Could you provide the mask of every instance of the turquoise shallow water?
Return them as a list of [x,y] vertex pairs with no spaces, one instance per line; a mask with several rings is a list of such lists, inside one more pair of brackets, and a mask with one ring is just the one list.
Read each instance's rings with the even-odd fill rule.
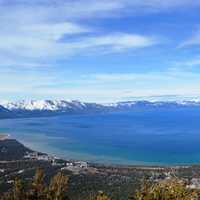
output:
[[148,164],[146,165],[161,164],[175,165],[178,164],[191,164],[200,163],[200,108],[168,109],[157,109],[142,110],[109,114],[77,115],[70,115],[47,118],[12,119],[0,120],[0,132],[11,134],[12,137],[17,139],[33,149],[53,154],[68,159],[79,159],[102,163],[133,164]]

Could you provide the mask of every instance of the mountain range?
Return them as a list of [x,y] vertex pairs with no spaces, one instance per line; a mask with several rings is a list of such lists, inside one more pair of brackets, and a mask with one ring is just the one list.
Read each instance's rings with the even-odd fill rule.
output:
[[102,104],[92,103],[88,103],[77,101],[53,100],[34,100],[26,101],[22,101],[14,102],[0,102],[0,118],[5,118],[28,117],[33,117],[48,116],[64,114],[85,114],[101,112],[127,111],[135,109],[163,108],[173,108],[194,107],[200,107],[200,100],[182,101],[129,101],[113,103]]

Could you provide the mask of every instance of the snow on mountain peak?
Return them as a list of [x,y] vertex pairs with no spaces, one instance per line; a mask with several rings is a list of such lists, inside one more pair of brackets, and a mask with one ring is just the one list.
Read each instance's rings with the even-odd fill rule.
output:
[[86,111],[92,109],[94,110],[95,108],[99,110],[104,109],[129,109],[140,106],[145,106],[145,107],[149,106],[153,107],[172,106],[200,106],[200,100],[198,99],[193,99],[195,100],[187,101],[130,101],[120,102],[114,103],[104,104],[86,103],[78,101],[54,100],[36,100],[24,101],[26,100],[15,102],[1,102],[0,105],[9,110],[15,110],[36,111],[60,111],[62,112],[70,110],[82,111]]
[[77,101],[73,101],[55,100],[32,100],[28,101],[22,100],[23,101],[5,103],[1,103],[3,104],[1,105],[10,110],[30,110],[28,111],[39,110],[55,111],[60,110],[66,108],[71,108],[76,107],[81,108],[85,106],[85,104]]

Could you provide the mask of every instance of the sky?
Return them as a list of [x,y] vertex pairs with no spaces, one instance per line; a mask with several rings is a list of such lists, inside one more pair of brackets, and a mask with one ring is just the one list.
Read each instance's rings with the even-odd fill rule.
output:
[[109,102],[151,98],[174,99],[200,97],[200,1],[182,0],[103,0],[99,1],[93,0],[0,0],[0,100],[6,100],[13,101],[25,99],[71,99],[92,102]]

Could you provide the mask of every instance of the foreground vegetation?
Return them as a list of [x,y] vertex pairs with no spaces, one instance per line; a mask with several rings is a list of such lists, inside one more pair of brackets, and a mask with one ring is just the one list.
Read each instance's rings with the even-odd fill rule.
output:
[[158,183],[154,184],[149,184],[148,182],[144,182],[144,183],[141,188],[132,199],[137,200],[197,200],[200,198],[199,191],[197,190],[193,190],[187,187],[186,183],[183,181],[176,178],[172,178],[172,179],[162,181]]
[[[69,178],[65,175],[60,172],[53,177],[50,182],[49,185],[46,185],[44,180],[45,176],[42,170],[37,170],[37,171],[32,182],[27,187],[23,182],[23,181],[17,178],[15,180],[12,189],[4,194],[3,195],[0,199],[3,200],[71,200],[68,196],[68,182]],[[92,197],[91,196],[91,200],[109,200],[109,199],[104,193],[100,191],[96,196]]]
[[[60,172],[58,173],[51,179],[49,184],[45,184],[45,176],[42,170],[38,169],[32,181],[26,186],[23,181],[17,178],[15,180],[11,189],[7,192],[2,195],[1,200],[70,200],[68,193],[69,178],[65,175]],[[200,194],[199,190],[193,189],[188,188],[186,182],[177,178],[173,178],[165,180],[155,183],[151,183],[147,181],[144,181],[140,189],[134,194],[129,196],[128,200],[196,200],[200,199]],[[104,192],[100,191],[96,195],[92,195],[88,200],[112,200]]]

